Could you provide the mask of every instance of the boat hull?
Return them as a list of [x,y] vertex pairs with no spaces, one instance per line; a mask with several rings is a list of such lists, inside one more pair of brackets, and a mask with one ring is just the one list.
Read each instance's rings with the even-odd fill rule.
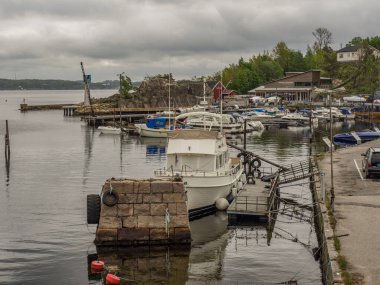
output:
[[145,137],[165,138],[166,138],[169,136],[170,130],[166,129],[155,129],[149,128],[144,124],[135,124],[136,129],[140,136]]
[[99,128],[98,126],[98,131],[99,129],[102,134],[121,134],[122,132],[123,131],[119,128],[110,127],[104,126],[100,126]]
[[[215,201],[220,198],[226,198],[230,195],[231,191],[234,186],[236,187],[241,178],[243,171],[241,167],[236,173],[224,176],[182,176],[183,182],[184,182],[187,196],[187,200],[188,210],[191,218],[204,215],[215,210]],[[167,177],[171,174],[160,176],[159,174],[158,177]]]
[[[357,142],[355,138],[352,134],[353,133],[341,133],[343,134],[338,134],[334,136],[334,140],[333,138],[334,143],[351,145],[356,144],[357,144]],[[380,138],[380,133],[376,132],[356,132],[356,133],[359,137],[360,138],[362,143],[374,140]]]

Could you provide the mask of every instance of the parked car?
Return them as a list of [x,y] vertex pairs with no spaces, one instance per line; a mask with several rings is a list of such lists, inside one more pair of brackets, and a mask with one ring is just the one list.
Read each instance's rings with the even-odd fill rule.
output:
[[366,152],[361,154],[364,157],[362,161],[362,169],[365,174],[365,178],[369,178],[373,175],[380,174],[380,148],[378,148],[370,147]]

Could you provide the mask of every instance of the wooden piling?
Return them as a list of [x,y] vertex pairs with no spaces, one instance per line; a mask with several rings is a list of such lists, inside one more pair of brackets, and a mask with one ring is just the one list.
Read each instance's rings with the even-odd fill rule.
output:
[[5,160],[7,169],[9,168],[10,162],[10,146],[9,131],[8,120],[6,120],[6,125],[5,142]]

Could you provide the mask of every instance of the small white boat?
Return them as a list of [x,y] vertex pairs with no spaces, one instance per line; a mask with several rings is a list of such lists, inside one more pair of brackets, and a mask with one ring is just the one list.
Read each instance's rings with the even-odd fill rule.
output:
[[180,129],[177,126],[173,125],[169,125],[169,118],[165,117],[158,117],[154,116],[152,117],[148,117],[146,121],[146,123],[135,124],[135,127],[138,134],[142,137],[164,138],[167,138],[172,131],[176,129]]
[[240,190],[245,182],[244,180],[242,163],[239,158],[230,158],[225,136],[218,132],[203,130],[183,130],[179,131],[174,131],[170,134],[167,151],[167,164],[165,168],[155,171],[156,177],[182,177],[185,184],[188,202],[188,210],[191,218],[215,208],[215,202],[220,198],[226,198],[231,192]]
[[[299,124],[297,125],[308,125],[310,121],[310,115],[304,115],[301,113],[296,112],[292,113],[288,113],[287,115],[281,117],[282,120],[289,121],[295,121]],[[318,124],[318,119],[312,116],[311,121],[311,122],[313,126],[317,126]]]
[[99,126],[97,129],[103,134],[120,134],[122,133],[122,129],[120,128],[109,126]]
[[167,128],[150,128],[145,124],[135,124],[135,127],[138,134],[142,137],[164,138],[166,138],[168,137],[170,132],[172,131]]
[[[184,121],[185,125],[190,128],[199,129],[218,131],[222,128],[224,133],[228,135],[235,134],[244,133],[244,120],[238,117],[228,114],[219,114],[207,112],[191,112],[187,113],[178,115],[175,119],[178,121]],[[251,124],[247,124],[247,131],[253,131]]]

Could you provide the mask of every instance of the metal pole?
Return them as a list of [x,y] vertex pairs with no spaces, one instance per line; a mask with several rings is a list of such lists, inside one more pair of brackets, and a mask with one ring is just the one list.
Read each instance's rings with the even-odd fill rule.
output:
[[119,75],[119,107],[120,123],[120,129],[122,126],[122,119],[121,104],[121,96],[122,84],[121,86],[122,79],[122,75],[124,72],[120,74]]
[[243,147],[245,151],[246,149],[246,129],[247,123],[245,118],[244,120],[244,142]]
[[223,85],[222,81],[223,69],[221,72],[221,78],[220,95],[220,114],[221,116],[220,121],[221,119],[220,124],[220,130],[222,134],[223,130],[223,116],[222,118],[223,111],[222,113],[223,109],[223,93],[221,92],[223,92],[222,88],[223,90]]
[[330,94],[330,162],[331,172],[330,176],[331,180],[331,186],[330,191],[331,197],[330,202],[331,210],[334,211],[334,206],[335,194],[334,187],[333,168],[333,138],[332,119],[332,111],[331,107],[332,103],[332,94]]

